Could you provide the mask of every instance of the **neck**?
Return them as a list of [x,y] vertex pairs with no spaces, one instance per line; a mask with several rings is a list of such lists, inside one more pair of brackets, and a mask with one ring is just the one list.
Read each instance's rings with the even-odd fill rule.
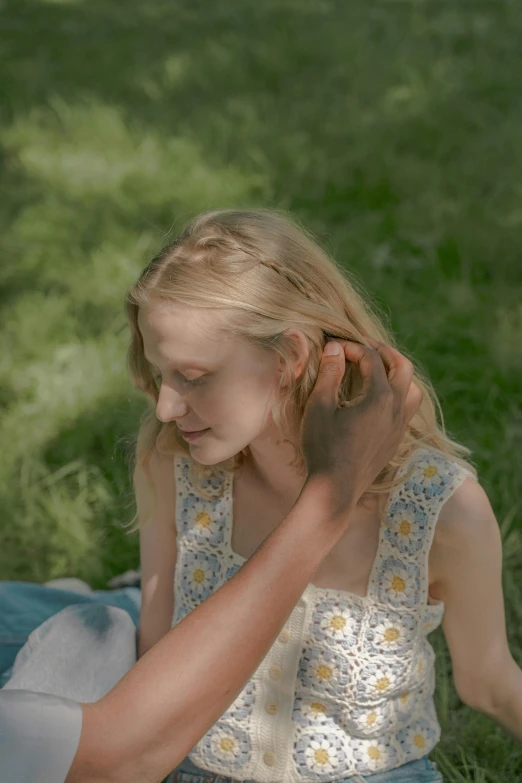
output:
[[293,445],[294,441],[279,435],[256,440],[249,445],[244,465],[244,475],[261,490],[268,493],[279,503],[285,506],[295,501],[302,490],[306,480],[306,475],[298,472],[297,466],[291,464],[296,460],[297,452]]

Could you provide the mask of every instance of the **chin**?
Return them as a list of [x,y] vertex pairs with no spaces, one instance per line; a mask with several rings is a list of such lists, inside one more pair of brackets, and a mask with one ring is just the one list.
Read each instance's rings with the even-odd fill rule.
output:
[[[218,449],[199,449],[196,445],[196,448],[190,450],[191,456],[193,457],[194,461],[202,465],[209,466],[216,465],[231,459],[242,452],[245,452],[247,446],[241,449],[237,448],[227,449],[217,454]],[[189,447],[193,444],[188,443]]]

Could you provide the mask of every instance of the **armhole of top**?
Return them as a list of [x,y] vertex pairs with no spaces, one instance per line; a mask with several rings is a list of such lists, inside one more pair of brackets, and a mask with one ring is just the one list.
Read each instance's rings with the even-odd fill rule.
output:
[[458,472],[454,477],[449,487],[443,495],[443,499],[439,506],[431,532],[429,541],[424,550],[424,564],[426,576],[426,593],[425,600],[426,606],[434,609],[445,606],[444,601],[438,601],[435,603],[429,603],[430,599],[429,592],[429,557],[433,543],[436,529],[442,508],[464,482],[467,478],[471,478],[478,482],[478,478],[469,470],[457,463]]

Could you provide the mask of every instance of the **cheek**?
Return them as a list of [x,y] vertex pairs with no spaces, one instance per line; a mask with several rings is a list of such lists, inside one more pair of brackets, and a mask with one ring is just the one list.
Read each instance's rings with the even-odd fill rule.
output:
[[278,378],[274,379],[268,372],[263,373],[262,368],[256,366],[255,370],[223,379],[216,379],[207,386],[201,388],[192,400],[193,407],[205,421],[219,423],[223,425],[245,424],[257,426],[262,423],[277,392]]

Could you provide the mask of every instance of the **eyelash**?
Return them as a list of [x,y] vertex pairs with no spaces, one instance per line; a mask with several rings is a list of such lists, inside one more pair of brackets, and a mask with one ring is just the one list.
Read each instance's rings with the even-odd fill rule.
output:
[[[204,382],[203,377],[192,380],[187,379],[181,376],[183,385],[194,386],[200,385]],[[154,371],[153,376],[156,383],[161,384],[161,374]]]

